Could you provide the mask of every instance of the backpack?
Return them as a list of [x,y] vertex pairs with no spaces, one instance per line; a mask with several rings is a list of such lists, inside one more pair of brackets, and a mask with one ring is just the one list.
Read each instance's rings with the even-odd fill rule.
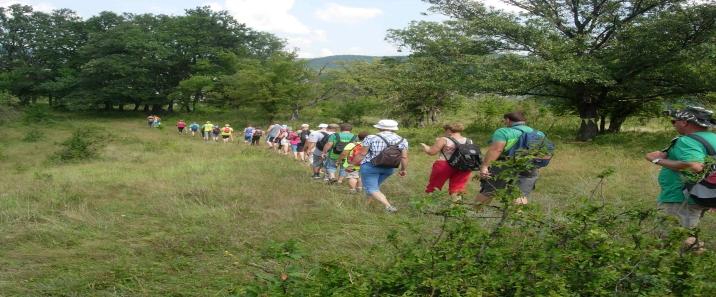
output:
[[511,127],[522,132],[516,144],[511,147],[508,151],[508,156],[512,157],[516,155],[526,155],[533,154],[537,155],[532,160],[532,162],[536,168],[540,168],[548,166],[555,149],[555,145],[546,137],[544,133],[534,128],[530,133],[516,127]]
[[254,131],[253,136],[259,136],[259,137],[263,135],[263,131],[262,130],[258,130],[258,129]]
[[323,138],[316,143],[316,148],[318,148],[318,150],[322,151],[326,144],[327,144],[329,136],[329,134],[325,132],[321,132],[319,133],[323,134]]
[[357,165],[361,165],[359,164],[355,164],[355,161],[356,153],[360,151],[362,147],[362,143],[359,142],[351,149],[349,154],[348,157],[348,164]]
[[219,134],[221,130],[219,129],[221,128],[215,127],[217,128],[213,128],[212,131],[214,134]]
[[336,142],[334,146],[332,148],[333,153],[337,155],[339,155],[343,152],[345,147],[350,143],[355,142],[357,138],[357,136],[353,136],[350,141],[345,142],[341,141],[341,139],[339,133],[336,133]]
[[480,150],[477,145],[473,144],[472,140],[468,139],[466,141],[463,145],[451,137],[447,138],[455,144],[455,149],[450,158],[448,160],[446,156],[442,151],[444,157],[446,157],[448,164],[452,167],[458,170],[463,171],[474,171],[479,170],[481,163]]
[[373,166],[388,168],[398,168],[402,159],[402,150],[399,148],[399,144],[405,140],[401,137],[400,141],[395,144],[391,144],[383,137],[379,135],[375,135],[378,137],[386,144],[386,148],[382,151],[370,161]]
[[[696,182],[686,183],[684,192],[691,198],[692,198],[697,205],[708,207],[716,207],[716,164],[710,164],[709,167],[704,168],[705,173],[702,179]],[[716,157],[716,149],[702,137],[694,134],[691,134],[686,136],[693,139],[694,139],[703,145],[706,149],[709,156]]]
[[307,139],[310,134],[310,131],[306,130],[300,133],[300,140],[302,144],[305,144]]
[[228,127],[224,127],[223,132],[226,133],[230,133],[231,131],[232,130]]

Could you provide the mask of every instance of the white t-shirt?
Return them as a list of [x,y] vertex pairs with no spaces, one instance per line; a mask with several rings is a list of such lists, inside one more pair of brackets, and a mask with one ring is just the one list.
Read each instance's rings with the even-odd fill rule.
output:
[[[310,134],[307,138],[307,142],[313,143],[317,143],[318,142],[325,137],[323,133],[326,133],[326,135],[334,134],[333,133],[328,131],[322,131],[318,130],[320,131],[315,131]],[[314,150],[313,154],[317,156],[319,156],[322,154],[322,150],[319,150],[317,146]]]

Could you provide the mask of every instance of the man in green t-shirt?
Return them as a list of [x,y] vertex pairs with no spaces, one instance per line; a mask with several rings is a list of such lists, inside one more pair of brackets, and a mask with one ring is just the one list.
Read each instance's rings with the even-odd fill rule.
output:
[[[339,156],[344,150],[346,145],[355,141],[356,136],[351,133],[352,129],[352,125],[347,123],[339,124],[340,132],[329,135],[329,137],[325,146],[321,157],[325,159],[325,167],[329,178],[329,182],[333,183],[337,181],[336,174],[340,166],[340,175],[344,175],[344,168],[337,161]],[[329,129],[331,128],[329,124]]]
[[[699,172],[703,170],[705,157],[707,156],[707,151],[703,144],[687,135],[691,134],[699,136],[716,148],[716,134],[708,131],[708,127],[713,127],[715,122],[712,116],[713,112],[699,107],[688,107],[682,110],[675,110],[667,112],[672,118],[672,123],[675,129],[680,135],[674,139],[669,147],[662,151],[656,151],[646,154],[646,159],[654,164],[662,167],[658,176],[658,180],[661,190],[657,200],[660,209],[668,214],[678,217],[681,226],[688,228],[696,227],[700,219],[708,208],[697,205],[683,194],[685,176],[681,173],[686,171]],[[695,243],[695,238],[690,238],[691,243]]]
[[[480,172],[481,188],[480,193],[476,196],[476,200],[482,204],[489,204],[496,191],[507,187],[508,182],[494,177],[507,168],[502,167],[492,166],[495,161],[507,160],[509,150],[518,143],[519,138],[525,133],[529,133],[534,130],[525,124],[527,120],[522,112],[510,112],[503,116],[505,127],[497,129],[492,135],[490,141],[490,145],[480,168]],[[524,172],[520,172],[517,178],[519,189],[523,195],[515,200],[515,204],[527,204],[527,197],[534,189],[538,176],[538,169],[534,169]]]

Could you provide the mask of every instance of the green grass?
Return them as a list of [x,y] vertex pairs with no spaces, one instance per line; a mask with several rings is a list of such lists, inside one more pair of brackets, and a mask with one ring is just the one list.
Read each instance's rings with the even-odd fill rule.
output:
[[[429,235],[437,223],[434,218],[418,213],[411,208],[410,199],[422,195],[433,158],[417,152],[418,144],[412,140],[411,165],[407,178],[391,177],[384,190],[401,211],[395,215],[386,215],[377,205],[366,206],[361,196],[349,195],[345,188],[329,187],[309,179],[309,167],[276,155],[263,148],[252,148],[237,144],[204,143],[198,137],[178,136],[173,128],[174,116],[163,119],[166,129],[147,129],[142,116],[97,118],[66,115],[58,118],[54,124],[36,128],[43,137],[33,142],[24,141],[28,127],[4,126],[0,133],[0,296],[225,296],[252,280],[256,271],[276,264],[260,255],[275,243],[295,239],[304,255],[298,262],[310,263],[333,260],[349,264],[379,263],[391,255],[380,248],[391,230],[407,233],[406,225],[417,226]],[[643,154],[665,146],[672,135],[668,132],[629,132],[605,137],[588,144],[558,139],[558,154],[550,167],[542,170],[537,190],[532,197],[533,205],[554,216],[580,203],[580,197],[589,197],[596,182],[596,174],[612,166],[617,172],[608,179],[604,200],[613,205],[654,207],[658,188],[656,177],[659,168],[643,160]],[[107,137],[98,159],[64,164],[49,161],[76,129],[92,129]],[[709,245],[713,246],[714,218],[707,216],[702,224]],[[403,132],[427,141],[440,131],[414,131],[409,129]],[[470,137],[487,140],[487,131],[476,131]],[[479,186],[474,181],[470,186],[470,197],[477,192]]]

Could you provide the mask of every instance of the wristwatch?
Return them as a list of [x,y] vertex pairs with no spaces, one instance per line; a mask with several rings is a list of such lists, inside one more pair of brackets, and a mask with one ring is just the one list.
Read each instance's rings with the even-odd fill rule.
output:
[[661,158],[657,158],[651,161],[653,164],[657,164],[662,160]]

